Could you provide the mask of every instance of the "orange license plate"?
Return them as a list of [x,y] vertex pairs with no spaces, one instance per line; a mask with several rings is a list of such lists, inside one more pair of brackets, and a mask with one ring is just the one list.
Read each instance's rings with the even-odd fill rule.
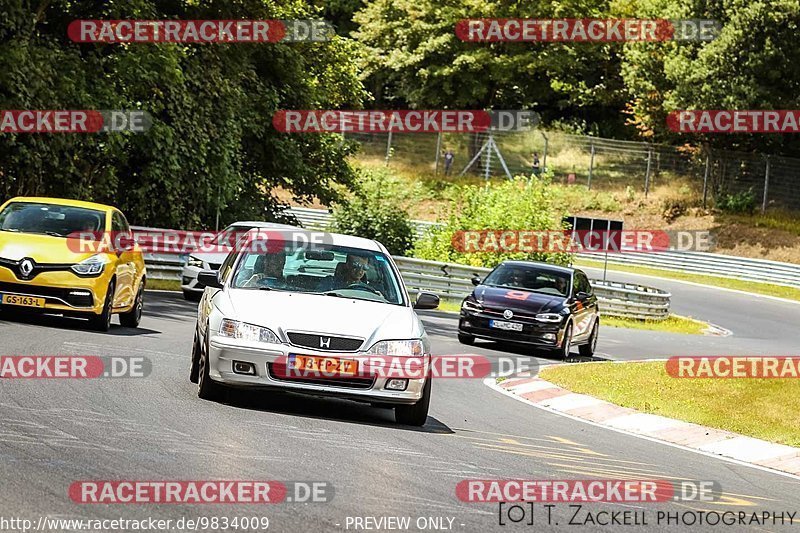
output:
[[295,355],[290,357],[293,361],[293,368],[299,370],[326,373],[333,373],[341,375],[356,375],[358,371],[358,361],[351,359],[343,359],[327,357],[300,355]]
[[9,294],[4,294],[2,297],[1,303],[7,305],[15,305],[19,306],[43,308],[45,305],[46,299],[42,298]]

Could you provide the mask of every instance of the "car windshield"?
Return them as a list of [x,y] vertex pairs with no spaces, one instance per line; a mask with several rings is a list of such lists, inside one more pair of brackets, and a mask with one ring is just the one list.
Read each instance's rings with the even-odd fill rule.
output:
[[382,302],[401,306],[404,301],[399,282],[387,256],[381,252],[331,245],[309,249],[243,252],[232,276],[231,287],[241,289],[291,291]]
[[566,273],[540,269],[533,266],[509,265],[501,265],[488,275],[482,284],[493,286],[537,292],[565,297],[569,294],[570,274]]
[[26,202],[13,202],[5,207],[0,213],[0,231],[53,235],[59,237],[65,237],[77,232],[97,232],[105,230],[105,213],[97,210],[53,204]]
[[236,242],[244,238],[249,230],[253,229],[254,226],[246,225],[239,225],[235,226],[230,226],[221,231],[212,242],[212,244],[232,247]]

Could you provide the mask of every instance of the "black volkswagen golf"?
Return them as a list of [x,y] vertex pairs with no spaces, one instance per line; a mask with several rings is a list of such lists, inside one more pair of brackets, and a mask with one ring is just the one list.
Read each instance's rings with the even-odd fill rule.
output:
[[458,338],[461,343],[472,344],[476,338],[527,344],[556,351],[560,357],[565,358],[569,356],[571,346],[578,346],[580,356],[592,356],[595,350],[599,329],[599,316],[597,300],[588,278],[582,270],[529,261],[506,261],[498,266],[482,281],[477,277],[472,280],[476,288],[462,302],[458,332]]

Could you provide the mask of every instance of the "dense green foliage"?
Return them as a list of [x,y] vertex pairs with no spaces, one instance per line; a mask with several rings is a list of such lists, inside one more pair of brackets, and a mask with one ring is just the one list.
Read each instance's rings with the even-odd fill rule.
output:
[[364,170],[352,198],[336,206],[334,210],[334,220],[333,229],[338,232],[376,240],[382,243],[392,255],[404,255],[412,246],[414,233],[408,214],[397,202],[398,192],[392,187],[397,185],[386,170]]
[[278,185],[301,201],[315,196],[327,203],[337,198],[335,184],[350,185],[354,171],[344,161],[354,148],[329,135],[281,135],[271,126],[272,115],[276,109],[326,108],[359,105],[364,94],[352,58],[355,46],[351,40],[338,38],[329,43],[184,45],[174,44],[75,44],[68,40],[66,27],[74,19],[167,19],[308,18],[316,14],[301,0],[178,1],[160,2],[152,0],[64,2],[10,0],[4,3],[0,34],[0,109],[144,109],[152,115],[155,126],[145,134],[3,134],[0,148],[0,196],[40,194],[109,202],[123,209],[132,223],[186,228],[213,227],[219,207],[222,224],[239,218],[274,219],[280,203],[271,192]]
[[506,230],[563,230],[562,219],[566,214],[556,188],[552,187],[548,178],[534,179],[519,177],[514,180],[480,186],[464,186],[459,190],[460,205],[455,206],[443,227],[432,230],[415,244],[414,256],[423,259],[452,262],[471,265],[492,267],[505,260],[516,259],[529,259],[566,265],[571,261],[571,255],[564,253],[476,252],[461,252],[453,246],[453,238],[459,230],[501,229]]

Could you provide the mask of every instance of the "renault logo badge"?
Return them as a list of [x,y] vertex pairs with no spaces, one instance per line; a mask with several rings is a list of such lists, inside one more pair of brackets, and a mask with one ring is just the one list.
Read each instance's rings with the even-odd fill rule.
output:
[[506,319],[511,319],[514,315],[514,313],[510,310],[505,310],[503,313],[503,317]]
[[19,266],[20,272],[23,278],[27,278],[32,272],[34,268],[34,264],[32,260],[28,258],[26,258],[21,261]]

